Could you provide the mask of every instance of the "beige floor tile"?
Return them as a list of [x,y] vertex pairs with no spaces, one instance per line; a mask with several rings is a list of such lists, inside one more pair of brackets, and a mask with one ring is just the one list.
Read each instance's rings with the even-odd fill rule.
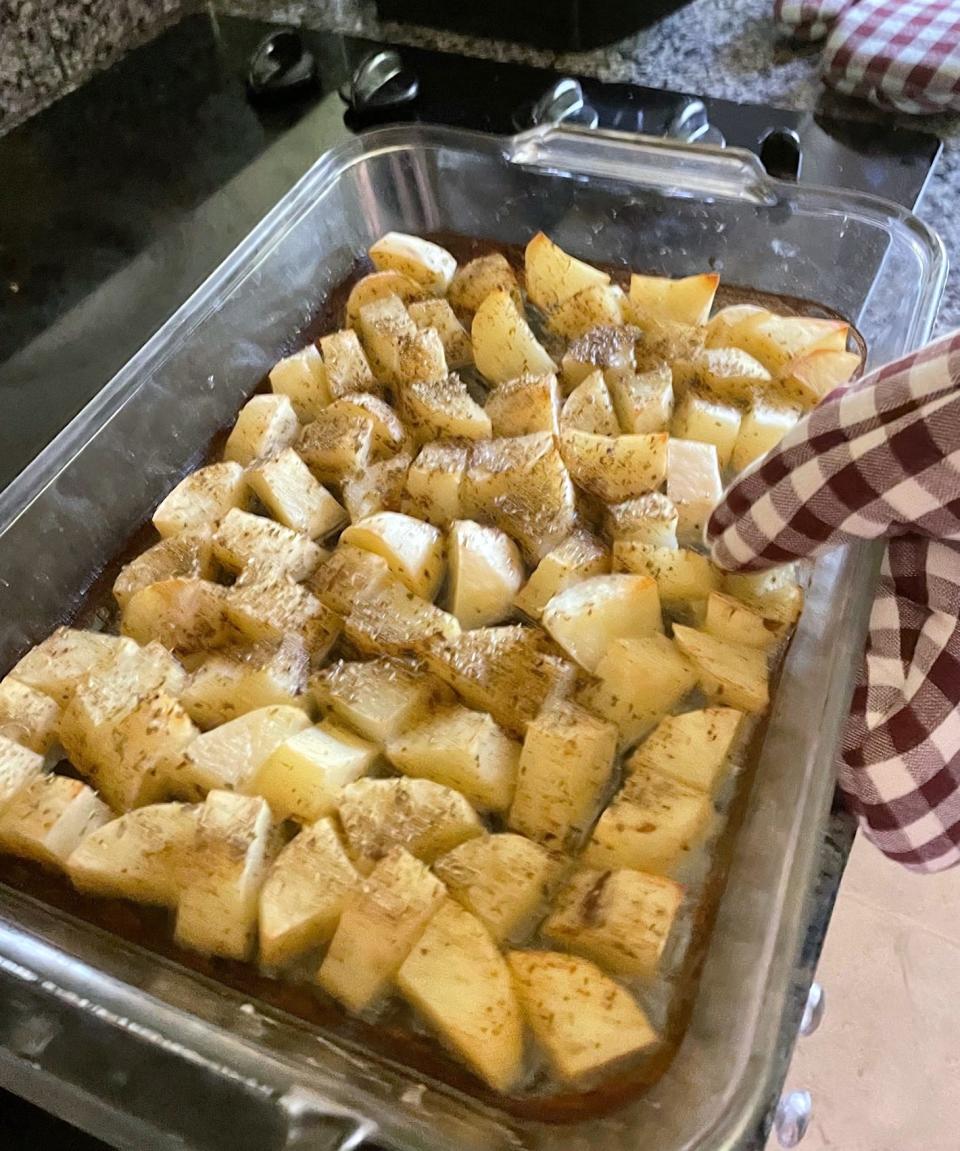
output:
[[[819,975],[829,997],[824,1021],[814,1036],[800,1041],[787,1080],[787,1089],[808,1088],[813,1096],[814,1118],[801,1151],[958,1151],[960,1147],[960,934],[956,922],[960,899],[960,871],[936,877],[903,876],[867,844],[858,841],[827,937]],[[932,883],[935,893],[922,891],[925,883]]]

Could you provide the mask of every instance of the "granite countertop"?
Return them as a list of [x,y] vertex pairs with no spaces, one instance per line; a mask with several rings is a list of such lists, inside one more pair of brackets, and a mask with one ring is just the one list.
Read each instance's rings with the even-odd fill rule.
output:
[[[865,105],[829,94],[818,78],[819,47],[786,42],[778,36],[771,17],[772,0],[697,0],[637,34],[602,49],[579,53],[558,53],[503,41],[474,38],[407,25],[378,22],[369,0],[298,0],[282,4],[271,0],[221,0],[217,7],[229,13],[359,34],[375,39],[530,64],[593,76],[609,81],[625,81],[747,102],[764,102],[801,111],[817,110],[848,118],[891,119]],[[901,117],[898,122],[942,136],[945,149],[926,191],[918,213],[943,236],[952,268],[936,331],[941,334],[960,324],[960,124],[960,116]]]

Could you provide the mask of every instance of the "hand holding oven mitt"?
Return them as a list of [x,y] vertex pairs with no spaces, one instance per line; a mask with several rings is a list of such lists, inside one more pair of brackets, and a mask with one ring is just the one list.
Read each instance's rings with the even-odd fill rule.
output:
[[928,114],[960,110],[960,0],[774,0],[774,16],[779,29],[796,40],[825,41],[821,69],[824,83],[845,95],[865,99],[883,108],[910,114]]
[[732,484],[706,528],[715,563],[728,570],[757,570],[817,554],[853,540],[888,539],[881,577],[870,620],[870,632],[841,748],[839,783],[871,840],[891,858],[916,871],[938,871],[960,862],[960,331],[830,394],[771,451]]

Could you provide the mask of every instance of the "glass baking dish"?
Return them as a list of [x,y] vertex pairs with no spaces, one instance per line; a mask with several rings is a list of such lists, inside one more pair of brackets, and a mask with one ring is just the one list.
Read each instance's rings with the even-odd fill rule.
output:
[[[319,300],[345,278],[372,241],[387,230],[461,235],[516,245],[541,228],[563,247],[589,260],[666,275],[716,269],[727,283],[814,301],[853,320],[868,345],[870,363],[885,361],[921,343],[930,333],[947,270],[940,240],[902,208],[867,196],[771,182],[753,156],[624,135],[546,128],[507,140],[443,129],[401,126],[358,136],[323,157],[244,242],[74,421],[0,497],[0,670],[70,615],[99,573],[177,480],[203,457],[211,441],[310,320]],[[347,1040],[282,1014],[6,887],[0,885],[0,1082],[118,1145],[138,1148],[352,1148],[367,1140],[405,1151],[491,1148],[612,1151],[650,1145],[664,1151],[735,1149],[761,1118],[783,1060],[781,1029],[816,872],[818,847],[833,791],[833,752],[866,622],[876,554],[852,548],[828,557],[814,569],[805,612],[787,658],[705,961],[689,1028],[668,1073],[648,1093],[599,1119],[563,1114],[563,1124],[513,1116],[348,1045]]]

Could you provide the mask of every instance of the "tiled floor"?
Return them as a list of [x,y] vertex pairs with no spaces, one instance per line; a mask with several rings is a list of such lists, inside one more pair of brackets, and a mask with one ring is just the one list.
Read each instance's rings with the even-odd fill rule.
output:
[[[787,1081],[788,1089],[807,1088],[813,1097],[813,1119],[800,1151],[960,1151],[960,869],[933,876],[915,876],[890,863],[859,836],[847,868],[818,973],[827,995],[826,1013],[818,1032],[799,1043]],[[772,1138],[770,1151],[779,1146]]]

